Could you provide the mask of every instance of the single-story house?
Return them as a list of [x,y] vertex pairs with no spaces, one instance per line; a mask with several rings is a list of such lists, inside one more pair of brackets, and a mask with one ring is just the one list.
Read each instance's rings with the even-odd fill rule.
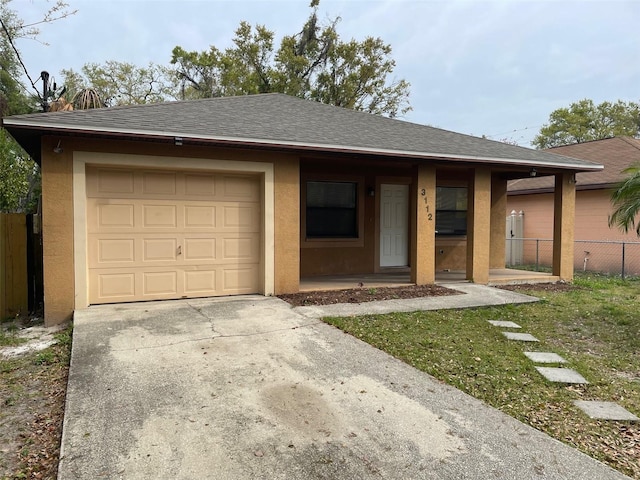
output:
[[[576,178],[575,221],[574,232],[575,240],[582,243],[576,247],[575,262],[576,268],[587,267],[591,269],[606,272],[619,272],[621,267],[621,247],[612,243],[595,243],[599,242],[640,242],[635,230],[625,233],[616,227],[609,227],[608,220],[614,208],[610,199],[613,187],[625,178],[624,170],[635,163],[640,163],[640,140],[630,137],[615,137],[606,139],[552,148],[545,151],[569,157],[600,163],[604,166],[603,170],[577,173]],[[507,212],[522,212],[524,217],[523,237],[529,239],[549,239],[553,238],[554,190],[554,181],[552,177],[538,177],[511,180],[508,184]],[[627,250],[626,267],[629,273],[633,270],[640,274],[640,249],[635,245],[636,251]]]
[[414,284],[435,283],[436,270],[463,269],[467,279],[486,285],[491,269],[505,266],[505,220],[507,181],[537,173],[555,178],[554,276],[570,281],[573,274],[574,177],[578,171],[598,171],[602,166],[593,163],[278,94],[264,94],[78,111],[42,113],[4,118],[3,125],[41,166],[44,262],[45,320],[48,326],[69,319],[75,309],[102,303],[257,293],[266,295],[297,292],[302,277],[373,273],[405,268]]

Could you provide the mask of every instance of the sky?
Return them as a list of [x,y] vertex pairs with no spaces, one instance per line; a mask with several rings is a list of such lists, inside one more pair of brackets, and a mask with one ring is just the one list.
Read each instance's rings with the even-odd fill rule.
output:
[[[379,37],[391,46],[396,66],[393,76],[411,83],[410,103],[413,109],[403,116],[403,120],[497,140],[510,140],[527,147],[554,110],[588,97],[597,103],[605,101],[640,101],[640,0],[320,0],[319,19],[325,22],[339,16],[338,32],[343,40]],[[169,65],[172,49],[178,45],[189,51],[203,51],[214,45],[221,50],[229,46],[240,21],[263,25],[275,32],[277,38],[299,32],[310,13],[309,0],[67,0],[71,9],[78,9],[76,14],[56,22],[42,25],[39,40],[19,39],[17,45],[27,69],[35,79],[43,69],[61,80],[61,69],[80,70],[85,63],[115,60],[144,66],[150,63]],[[9,6],[27,23],[38,20],[50,4],[43,0],[12,0]]]

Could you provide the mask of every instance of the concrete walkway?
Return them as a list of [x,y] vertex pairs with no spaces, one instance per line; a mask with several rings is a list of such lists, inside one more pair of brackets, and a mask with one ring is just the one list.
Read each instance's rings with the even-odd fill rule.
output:
[[[82,479],[450,479],[622,479],[627,477],[453,388],[314,318],[323,312],[300,311],[275,298],[249,297],[189,300],[92,307],[75,313],[74,338],[59,473],[59,480]],[[509,293],[472,285],[456,285],[471,293],[457,296],[458,306],[485,305],[488,297],[502,304]],[[421,309],[434,302],[450,302],[447,298],[424,299]],[[372,305],[374,311],[384,306]]]

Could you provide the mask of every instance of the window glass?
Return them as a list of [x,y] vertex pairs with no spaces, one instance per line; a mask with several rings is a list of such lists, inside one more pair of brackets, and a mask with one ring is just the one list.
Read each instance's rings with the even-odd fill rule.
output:
[[436,233],[440,235],[466,235],[467,231],[467,188],[463,187],[436,187]]
[[357,183],[351,182],[337,182],[309,181],[306,185],[306,238],[358,238],[357,199]]

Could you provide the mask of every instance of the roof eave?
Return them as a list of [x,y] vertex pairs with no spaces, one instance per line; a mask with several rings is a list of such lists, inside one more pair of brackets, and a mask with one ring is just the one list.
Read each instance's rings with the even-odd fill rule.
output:
[[258,148],[271,148],[280,150],[317,151],[331,153],[346,153],[416,159],[443,160],[473,163],[487,163],[568,170],[576,172],[585,171],[600,171],[605,167],[596,164],[590,165],[547,162],[539,162],[528,160],[462,155],[450,155],[438,153],[371,148],[362,147],[314,143],[313,144],[293,141],[282,141],[263,139],[219,136],[213,135],[196,135],[179,132],[166,132],[143,130],[100,128],[85,126],[72,126],[63,124],[37,123],[10,117],[3,119],[3,124],[13,136],[13,131],[22,131],[23,135],[25,130],[42,135],[47,134],[66,134],[73,133],[85,135],[99,135],[117,138],[159,140],[174,142],[177,138],[184,142],[192,142],[212,144],[223,146]]

